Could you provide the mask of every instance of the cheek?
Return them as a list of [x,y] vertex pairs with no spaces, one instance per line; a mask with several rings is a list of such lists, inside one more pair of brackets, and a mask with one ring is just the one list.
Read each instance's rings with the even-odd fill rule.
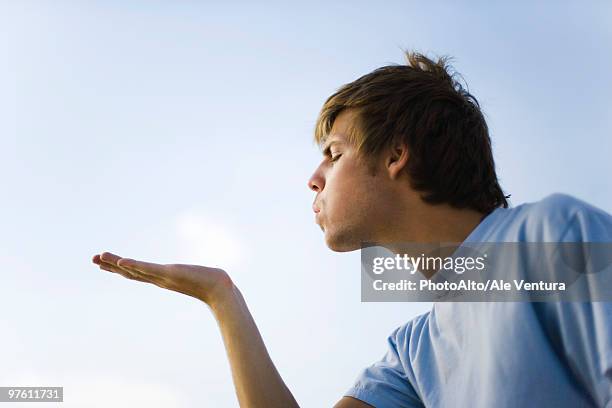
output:
[[329,215],[334,218],[341,218],[350,213],[360,209],[367,192],[364,189],[364,184],[362,179],[356,169],[347,168],[340,169],[333,177],[328,180],[330,182],[326,185],[327,193],[326,202]]

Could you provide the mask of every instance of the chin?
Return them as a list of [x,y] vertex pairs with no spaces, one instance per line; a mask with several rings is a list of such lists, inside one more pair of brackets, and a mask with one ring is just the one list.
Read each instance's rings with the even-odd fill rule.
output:
[[362,249],[361,248],[361,241],[356,239],[348,239],[345,235],[345,237],[340,236],[343,234],[331,234],[326,230],[325,235],[326,244],[332,251],[339,252],[348,252]]

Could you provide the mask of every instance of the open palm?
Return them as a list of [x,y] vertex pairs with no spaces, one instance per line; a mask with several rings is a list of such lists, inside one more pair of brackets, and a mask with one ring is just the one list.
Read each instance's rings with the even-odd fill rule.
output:
[[92,259],[93,263],[99,265],[100,269],[120,274],[126,278],[154,284],[162,288],[186,294],[199,299],[210,305],[215,300],[219,293],[231,286],[231,281],[227,273],[223,269],[187,264],[159,264],[135,260],[130,258],[123,258],[108,251],[101,254],[96,254]]

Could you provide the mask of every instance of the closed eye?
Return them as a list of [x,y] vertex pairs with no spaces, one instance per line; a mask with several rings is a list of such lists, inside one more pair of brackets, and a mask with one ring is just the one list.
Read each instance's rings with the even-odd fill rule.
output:
[[343,154],[337,154],[339,155],[333,156],[331,157],[330,160],[332,163],[337,161],[342,155]]

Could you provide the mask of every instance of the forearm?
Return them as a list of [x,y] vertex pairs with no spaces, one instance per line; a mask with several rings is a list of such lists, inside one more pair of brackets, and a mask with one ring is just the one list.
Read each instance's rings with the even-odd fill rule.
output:
[[231,285],[219,299],[210,305],[214,315],[219,325],[231,367],[232,375],[238,398],[241,407],[262,407],[269,408],[280,407],[285,408],[298,407],[297,403],[283,381],[275,367],[266,349],[262,338],[251,314],[240,292],[235,286]]

